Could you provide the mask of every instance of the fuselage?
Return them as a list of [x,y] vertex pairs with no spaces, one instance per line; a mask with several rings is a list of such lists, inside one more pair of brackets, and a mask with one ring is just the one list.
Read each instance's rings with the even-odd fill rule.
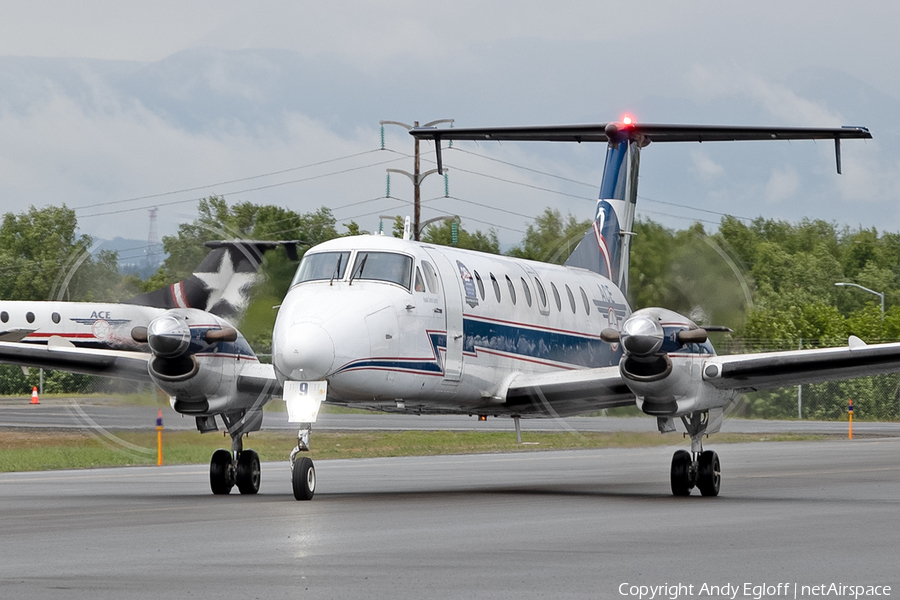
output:
[[273,335],[273,360],[279,380],[328,380],[328,401],[377,407],[394,407],[416,412],[473,412],[496,401],[510,379],[516,375],[619,365],[622,349],[599,339],[602,329],[615,328],[632,313],[623,294],[608,278],[586,270],[379,236],[359,236],[329,241],[309,250],[279,311]]
[[146,346],[136,343],[131,336],[132,329],[141,326],[146,327],[152,320],[165,313],[165,309],[131,304],[92,302],[62,302],[0,301],[0,337],[5,341],[22,341],[28,343],[46,343],[51,336],[61,337],[77,346],[125,350],[145,350]]

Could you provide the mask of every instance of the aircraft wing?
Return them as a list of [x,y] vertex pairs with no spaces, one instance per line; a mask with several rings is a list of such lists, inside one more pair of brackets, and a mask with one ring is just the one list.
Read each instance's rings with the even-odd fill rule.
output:
[[237,379],[237,390],[240,392],[258,395],[273,396],[281,396],[283,393],[283,388],[276,378],[273,365],[259,363],[246,365]]
[[845,347],[712,357],[704,363],[703,379],[716,388],[748,392],[804,384],[899,372],[900,368],[900,343],[867,345],[856,338],[851,338],[850,345]]
[[615,407],[635,405],[635,396],[622,380],[618,366],[600,368],[517,376],[510,384],[507,391],[504,407],[525,416],[566,416],[585,413]]
[[152,355],[147,353],[98,349],[79,348],[69,345],[16,343],[12,342],[0,342],[0,363],[11,364],[30,367],[60,370],[77,373],[112,377],[138,381],[152,382],[147,367]]

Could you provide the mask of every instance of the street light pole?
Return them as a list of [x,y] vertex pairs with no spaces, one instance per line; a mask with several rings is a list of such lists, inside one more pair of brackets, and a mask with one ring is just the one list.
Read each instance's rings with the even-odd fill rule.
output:
[[875,295],[879,297],[880,299],[881,314],[882,320],[884,319],[885,305],[885,296],[883,292],[878,292],[870,289],[858,284],[846,282],[838,282],[833,285],[840,287],[850,286],[855,287],[864,291]]
[[[414,170],[413,174],[397,169],[388,169],[388,172],[396,172],[407,176],[412,180],[414,187],[414,216],[412,229],[415,242],[420,240],[420,224],[421,210],[420,187],[421,181],[430,174],[437,172],[437,169],[433,169],[423,174],[420,173],[420,155],[419,138],[416,136],[414,147]],[[403,127],[408,130],[419,127],[419,122],[415,120],[413,125],[409,125],[398,121],[382,120],[381,125],[389,124]],[[440,119],[426,123],[421,127],[430,127],[442,123],[453,123],[455,119]]]

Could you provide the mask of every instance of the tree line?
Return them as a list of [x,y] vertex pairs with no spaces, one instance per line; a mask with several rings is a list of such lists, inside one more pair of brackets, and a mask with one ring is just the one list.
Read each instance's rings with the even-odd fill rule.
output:
[[[735,331],[728,343],[742,350],[844,345],[850,333],[870,342],[900,339],[900,234],[809,219],[794,223],[760,217],[748,223],[733,217],[723,217],[716,231],[708,233],[699,222],[677,231],[648,219],[637,219],[631,241],[629,300],[634,308],[663,306],[694,318],[700,324],[729,326]],[[134,274],[119,274],[116,252],[92,253],[93,237],[78,233],[75,212],[64,205],[4,214],[0,227],[0,299],[31,300],[117,301],[187,278],[208,252],[203,242],[221,239],[299,239],[311,246],[341,236],[365,233],[354,221],[339,224],[328,207],[304,213],[277,206],[242,202],[229,205],[223,197],[213,196],[200,201],[196,220],[180,225],[176,234],[162,237],[166,258],[157,272],[143,281]],[[521,241],[505,252],[510,256],[562,264],[591,224],[548,207],[529,224]],[[296,267],[279,251],[269,252],[256,298],[277,304],[285,292]],[[496,231],[469,230],[458,225],[456,246],[485,252],[502,253]],[[446,221],[426,226],[421,239],[431,244],[452,245],[453,225]],[[841,282],[858,284],[885,295],[885,312],[882,320],[880,298],[856,288],[834,286]],[[402,222],[393,223],[393,236],[402,236]]]
[[[631,241],[629,300],[635,309],[660,305],[689,316],[702,325],[724,325],[734,330],[733,334],[716,334],[715,344],[722,353],[844,345],[851,333],[870,343],[900,339],[900,234],[809,219],[794,223],[761,217],[748,222],[732,217],[723,217],[716,231],[708,232],[700,222],[676,231],[649,219],[637,219]],[[187,278],[207,252],[203,242],[220,239],[299,239],[312,246],[336,237],[366,233],[353,221],[339,224],[328,207],[302,214],[284,207],[246,202],[230,204],[220,196],[200,200],[197,219],[180,225],[175,235],[162,237],[166,258],[157,273],[144,280],[133,274],[119,274],[115,252],[90,253],[95,240],[78,232],[74,211],[66,207],[31,208],[19,214],[7,213],[0,224],[0,299],[32,300],[117,301]],[[591,224],[548,207],[529,224],[520,242],[506,251],[506,255],[562,264]],[[280,250],[267,253],[262,280],[239,327],[258,351],[267,352],[277,306],[286,292],[296,266]],[[469,230],[457,224],[456,246],[500,254],[501,250],[496,231]],[[452,245],[454,227],[450,220],[428,225],[421,238],[426,243]],[[842,282],[857,284],[884,294],[886,308],[882,317],[880,298],[856,288],[834,286]],[[402,236],[402,220],[392,224],[393,236]]]

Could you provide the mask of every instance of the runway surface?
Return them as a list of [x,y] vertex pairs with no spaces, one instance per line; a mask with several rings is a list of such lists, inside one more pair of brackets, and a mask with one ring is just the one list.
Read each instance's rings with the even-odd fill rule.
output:
[[[121,406],[88,403],[83,400],[53,398],[31,406],[28,399],[0,399],[0,428],[64,429],[155,430],[157,408],[152,406]],[[315,426],[315,430],[453,430],[514,431],[513,419],[489,417],[485,422],[466,415],[454,415],[334,414],[322,413]],[[655,418],[641,416],[636,417],[572,417],[564,419],[521,419],[521,426],[524,431],[606,431],[657,432]],[[791,432],[817,434],[846,435],[847,422],[785,421],[735,419],[725,418],[722,432],[751,433],[780,433]],[[854,434],[862,436],[900,436],[900,423],[858,422],[854,422]],[[180,415],[166,406],[163,410],[165,428],[171,430],[196,430],[194,419]],[[264,413],[263,430],[296,430],[296,425],[289,423],[285,412],[268,411]]]
[[900,528],[900,438],[814,442],[713,445],[723,461],[724,477],[720,498],[675,498],[669,495],[668,470],[673,448],[602,450],[485,455],[318,461],[318,493],[312,502],[293,501],[286,463],[264,464],[260,495],[215,497],[209,493],[205,466],[149,467],[0,475],[0,595],[4,598],[126,599],[139,598],[620,598],[619,585],[693,584],[691,597],[702,597],[700,585],[829,584],[891,585],[898,594],[897,545]]

